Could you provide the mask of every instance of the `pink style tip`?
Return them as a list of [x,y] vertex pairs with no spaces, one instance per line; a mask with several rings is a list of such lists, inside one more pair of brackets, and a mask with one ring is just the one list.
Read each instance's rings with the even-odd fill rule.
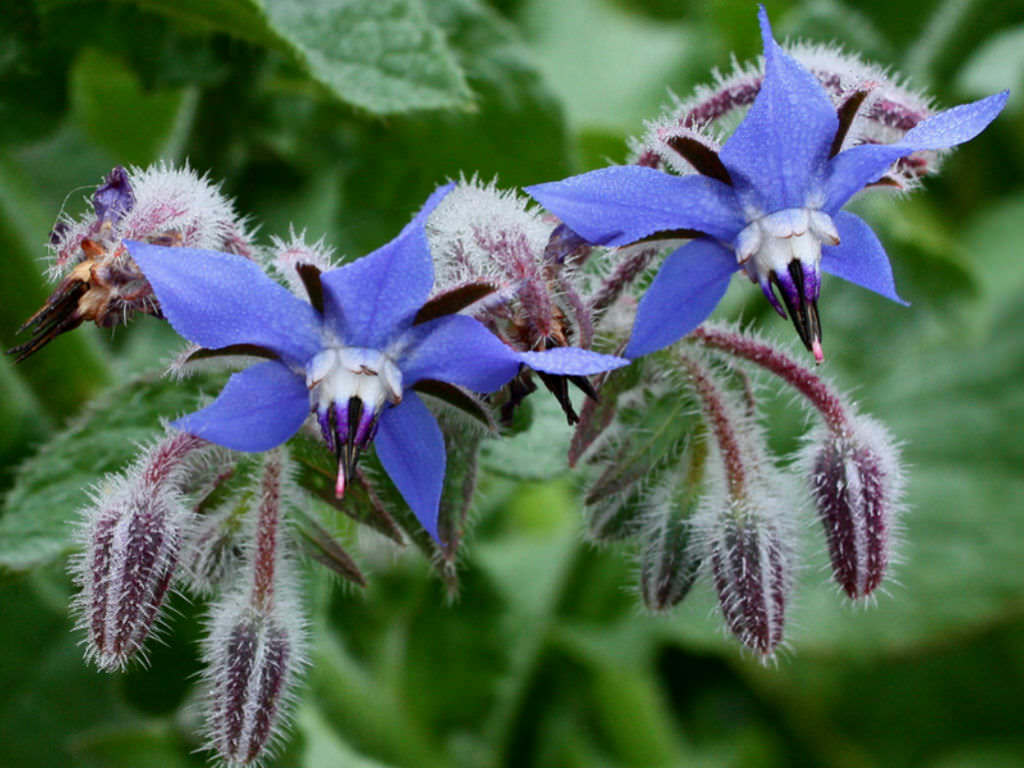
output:
[[819,364],[824,361],[824,355],[823,350],[821,344],[819,340],[815,339],[812,344],[811,350],[815,360]]

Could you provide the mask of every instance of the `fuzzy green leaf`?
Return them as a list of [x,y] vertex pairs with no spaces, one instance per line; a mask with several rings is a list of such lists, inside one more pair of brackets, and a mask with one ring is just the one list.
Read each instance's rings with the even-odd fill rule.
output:
[[112,388],[94,400],[72,424],[54,437],[17,469],[13,488],[5,498],[0,523],[0,567],[16,570],[26,570],[49,562],[68,552],[72,546],[73,527],[78,511],[88,503],[88,489],[101,480],[104,474],[121,469],[136,455],[139,445],[161,433],[160,419],[171,419],[196,407],[200,391],[215,392],[217,387],[210,378],[198,377],[181,382],[155,376],[142,376]]
[[[426,109],[469,109],[473,98],[464,75],[440,28],[428,16],[423,0],[218,0],[133,0],[140,7],[201,28],[224,32],[285,53],[332,97],[349,105],[381,116]],[[43,7],[59,6],[64,0],[44,0]]]

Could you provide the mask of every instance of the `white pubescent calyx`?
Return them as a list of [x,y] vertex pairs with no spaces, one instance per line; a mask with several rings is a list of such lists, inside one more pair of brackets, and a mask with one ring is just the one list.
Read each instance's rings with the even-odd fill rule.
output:
[[830,216],[819,210],[808,208],[792,208],[773,212],[750,222],[737,236],[735,248],[738,264],[754,267],[753,271],[762,280],[772,273],[785,274],[790,263],[795,260],[807,265],[817,273],[821,258],[822,245],[838,245],[839,234]]
[[378,411],[386,404],[398,404],[402,398],[402,376],[400,370],[391,358],[379,350],[354,347],[337,346],[324,348],[306,366],[306,382],[314,409],[325,410],[333,403],[346,403],[352,398],[358,398],[369,411]]

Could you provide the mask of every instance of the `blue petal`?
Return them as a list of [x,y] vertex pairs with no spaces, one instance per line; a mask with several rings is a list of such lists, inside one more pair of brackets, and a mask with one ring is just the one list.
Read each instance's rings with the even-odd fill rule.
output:
[[520,353],[506,345],[476,319],[462,315],[451,315],[433,320],[411,328],[398,343],[407,349],[399,358],[398,364],[403,376],[403,386],[407,389],[421,379],[429,378],[456,384],[478,392],[492,392],[514,377],[520,367]]
[[842,211],[834,215],[833,219],[840,237],[839,245],[822,247],[821,269],[904,305],[910,305],[897,294],[890,263],[882,244],[867,223],[853,214]]
[[822,176],[838,126],[837,112],[831,100],[815,77],[781,49],[773,38],[766,12],[762,6],[759,12],[765,59],[765,74],[761,88],[747,115],[720,151],[719,157],[729,171],[739,196],[765,213],[805,205],[808,192]]
[[824,183],[825,199],[823,210],[832,213],[840,208],[859,190],[882,177],[895,161],[916,151],[945,149],[965,142],[975,137],[989,125],[1006,105],[1008,90],[987,98],[940,112],[922,121],[905,135],[901,141],[891,144],[863,144],[848,149],[834,157],[829,164],[826,179]]
[[437,525],[439,505],[442,492],[446,461],[445,446],[441,431],[434,417],[415,393],[406,391],[402,403],[384,411],[380,417],[378,433],[375,438],[376,453],[385,470],[419,521],[434,539],[438,539]]
[[731,240],[745,224],[731,188],[718,180],[698,175],[678,177],[649,168],[636,166],[615,166],[557,181],[524,188],[527,192],[574,231],[591,243],[612,246],[629,244],[660,231],[692,229],[726,241]]
[[268,361],[253,366],[232,376],[216,400],[205,408],[172,422],[171,426],[228,448],[241,451],[256,452],[270,449],[284,442],[296,432],[308,416],[310,409],[309,396],[303,378],[276,361]]
[[216,348],[236,344],[252,344],[266,347],[277,353],[286,362],[302,366],[320,347],[320,318],[312,306],[296,297],[268,277],[255,262],[238,255],[187,248],[170,248],[132,241],[127,241],[128,250],[153,288],[164,315],[176,331],[189,340],[208,348]]
[[396,238],[375,251],[349,264],[321,274],[324,291],[326,321],[348,345],[369,348],[381,348],[394,336],[407,328],[429,295],[433,282],[433,264],[425,229],[425,222],[440,201],[454,185],[448,184],[434,191],[413,219]]
[[641,300],[629,343],[624,354],[631,359],[659,350],[673,343],[696,328],[713,310],[725,293],[731,276],[738,269],[735,254],[710,239],[699,239],[685,245],[670,254]]
[[546,373],[572,376],[577,375],[589,375],[599,373],[628,365],[631,361],[615,356],[602,354],[575,347],[560,347],[544,351],[519,353],[520,360],[532,369]]

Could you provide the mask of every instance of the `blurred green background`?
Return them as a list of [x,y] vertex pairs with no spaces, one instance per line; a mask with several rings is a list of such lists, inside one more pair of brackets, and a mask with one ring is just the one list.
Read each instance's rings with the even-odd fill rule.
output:
[[[787,633],[792,647],[764,669],[723,635],[706,583],[671,617],[648,618],[637,608],[635,553],[584,544],[575,477],[553,467],[487,465],[475,514],[479,521],[462,566],[461,599],[451,606],[423,559],[358,553],[372,585],[358,594],[311,572],[308,601],[315,618],[314,653],[291,734],[274,766],[831,766],[838,768],[1024,766],[1024,154],[1024,4],[994,0],[768,3],[777,36],[837,42],[904,73],[945,107],[1010,87],[1011,104],[990,129],[950,157],[941,175],[911,197],[858,202],[889,251],[908,310],[834,280],[825,284],[822,310],[829,374],[904,442],[909,484],[902,557],[886,593],[867,611],[844,605],[829,582],[817,526],[804,509],[807,558]],[[59,210],[76,212],[112,165],[184,160],[218,180],[269,237],[294,224],[355,257],[388,240],[438,181],[475,172],[511,187],[625,160],[625,140],[658,112],[670,89],[683,96],[715,68],[760,52],[753,2],[660,0],[151,0],[114,2],[3,0],[0,21],[0,338],[5,348],[17,342],[15,330],[47,296],[43,245]],[[0,766],[196,766],[194,680],[203,606],[181,600],[149,667],[110,677],[86,668],[67,614],[66,532],[36,524],[44,515],[73,521],[80,499],[45,493],[48,471],[56,484],[103,462],[107,449],[99,442],[74,466],[46,448],[32,461],[43,510],[12,493],[0,516]],[[174,343],[160,324],[143,319],[116,334],[81,328],[17,367],[0,358],[0,490],[16,489],[18,469],[110,384],[169,355]],[[741,315],[782,340],[793,335],[748,285],[736,281],[720,314]],[[785,394],[771,405],[774,446],[789,450],[806,422]],[[155,421],[117,434],[142,440]]]

